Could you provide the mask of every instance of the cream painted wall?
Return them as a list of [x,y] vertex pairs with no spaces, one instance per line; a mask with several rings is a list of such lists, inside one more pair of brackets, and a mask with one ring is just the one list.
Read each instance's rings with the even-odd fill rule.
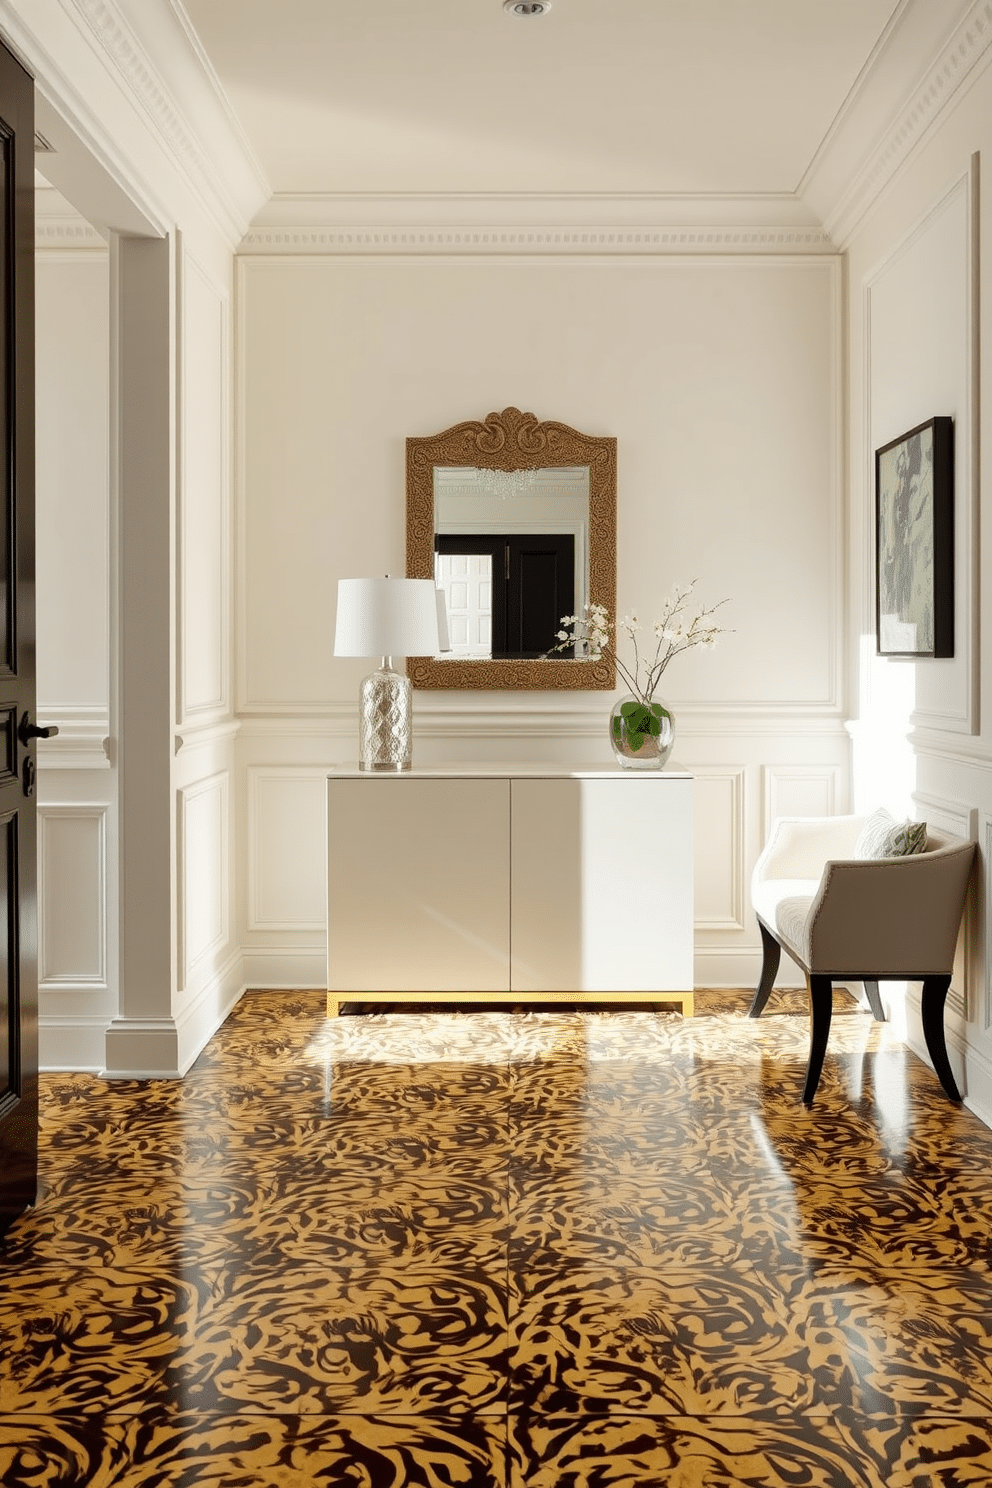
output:
[[[38,605],[38,704],[41,714],[77,712],[108,727],[110,670],[109,637],[109,261],[106,250],[39,252],[36,262],[36,346],[38,387],[47,431],[58,429],[58,437],[39,438],[37,446],[37,583],[44,602]],[[64,616],[74,616],[73,626],[65,626]]]
[[321,711],[352,696],[363,664],[335,662],[330,653],[337,576],[402,570],[404,559],[404,439],[512,404],[619,440],[619,606],[656,613],[674,582],[698,576],[702,596],[733,599],[725,614],[735,631],[714,654],[682,660],[670,675],[672,696],[697,704],[838,707],[837,672],[837,264],[829,260],[621,260],[610,262],[375,260],[304,260],[242,259],[240,344],[243,471],[241,711]]
[[[618,440],[618,606],[652,618],[675,582],[697,577],[702,598],[731,597],[724,618],[734,631],[715,651],[679,658],[665,688],[679,718],[678,761],[697,772],[697,982],[737,984],[754,973],[756,938],[745,898],[749,870],[772,813],[844,809],[848,793],[841,597],[840,264],[836,258],[340,258],[242,257],[238,282],[239,584],[238,674],[249,877],[241,922],[255,979],[285,983],[285,957],[295,956],[296,980],[323,978],[323,774],[329,761],[355,757],[355,698],[366,664],[331,657],[337,577],[404,570],[404,440],[511,404]],[[607,699],[602,694],[418,694],[417,758],[606,758]]]
[[117,777],[102,743],[111,731],[109,386],[110,318],[109,254],[104,246],[83,246],[67,232],[62,249],[42,248],[36,258],[37,540],[37,669],[39,718],[59,726],[59,738],[39,743],[39,1000],[43,1062],[50,1066],[101,1068],[104,1061],[104,1029],[118,1010],[117,903]]
[[[988,212],[979,192],[981,165],[992,157],[992,75],[986,70],[961,94],[849,242],[851,654],[857,680],[858,710],[854,727],[856,796],[864,806],[881,799],[981,844],[983,862],[967,917],[947,1014],[952,1060],[969,1102],[988,1122],[992,1117],[992,985],[986,949],[985,866],[992,851],[992,726],[980,700],[990,692],[989,618],[981,607],[981,577],[989,572],[989,551],[978,450],[991,447],[992,421],[987,397],[980,405],[978,373],[983,353],[992,343],[989,305],[978,292],[992,254]],[[950,414],[955,419],[955,658],[949,661],[883,662],[874,656],[874,449],[935,414]],[[913,1046],[923,1052],[917,987],[890,990],[890,1016],[904,1023]]]

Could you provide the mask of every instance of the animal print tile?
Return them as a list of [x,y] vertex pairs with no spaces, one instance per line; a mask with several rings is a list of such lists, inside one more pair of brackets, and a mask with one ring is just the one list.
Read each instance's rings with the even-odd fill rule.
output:
[[736,1211],[748,1217],[753,1244],[768,1243],[775,1251],[823,1261],[833,1256],[845,1262],[854,1259],[881,1267],[924,1264],[961,1265],[988,1275],[992,1270],[988,1230],[981,1225],[981,1208],[967,1212],[963,1204],[943,1207],[930,1186],[919,1183],[895,1169],[867,1178],[840,1173],[801,1174],[791,1181],[746,1180],[741,1177],[726,1179],[728,1199],[737,1194]]
[[442,1061],[408,1065],[338,1060],[332,1067],[333,1110],[342,1114],[357,1107],[365,1112],[402,1110],[414,1113],[456,1114],[462,1105],[505,1107],[510,1092],[511,1078],[508,1063],[462,1061],[457,1063]]
[[184,1414],[144,1418],[129,1425],[127,1439],[132,1461],[114,1482],[114,1488],[193,1488],[304,1488],[324,1484],[363,1484],[376,1488],[446,1488],[459,1483],[467,1488],[506,1488],[506,1429],[504,1421],[472,1416],[374,1417],[355,1415],[322,1418],[266,1415],[211,1417]]
[[52,1267],[8,1271],[0,1288],[0,1334],[5,1342],[0,1362],[0,1414],[92,1416],[133,1413],[167,1400],[163,1378],[205,1297],[186,1280],[163,1274]]
[[706,1135],[685,1119],[667,1124],[658,1120],[650,1126],[578,1115],[517,1124],[510,1151],[511,1170],[520,1175],[578,1174],[600,1172],[649,1177],[664,1169],[679,1171],[709,1170]]
[[735,1416],[806,1414],[816,1399],[816,1389],[785,1298],[760,1278],[734,1268],[618,1268],[588,1263],[530,1270],[511,1280],[512,1358],[511,1409],[537,1414],[612,1413],[654,1415],[725,1414]]
[[166,1270],[177,1275],[230,1261],[235,1254],[247,1259],[258,1249],[271,1196],[257,1186],[220,1181],[207,1185],[167,1173],[138,1177],[84,1169],[58,1174],[43,1184],[38,1205],[14,1222],[0,1251],[0,1280],[8,1267],[65,1265],[122,1270]]
[[495,1276],[466,1265],[448,1268],[410,1263],[404,1266],[332,1271],[295,1269],[275,1274],[230,1273],[221,1278],[215,1295],[169,1374],[171,1401],[176,1408],[208,1413],[241,1411],[322,1415],[338,1412],[496,1414],[506,1407],[507,1351],[504,1271]]
[[511,1273],[527,1272],[569,1262],[589,1262],[604,1267],[631,1268],[676,1265],[730,1266],[748,1256],[753,1236],[721,1184],[714,1182],[706,1172],[622,1174],[577,1170],[573,1173],[511,1174],[510,1234],[508,1254]]
[[11,1488],[107,1488],[118,1482],[118,1474],[126,1459],[124,1423],[82,1417],[65,1419],[53,1416],[20,1414],[16,1416],[0,1416],[0,1482]]
[[357,1163],[336,1172],[292,1159],[277,1169],[264,1169],[241,1181],[200,1181],[167,1173],[135,1178],[108,1170],[59,1174],[43,1186],[39,1203],[13,1224],[0,1251],[0,1281],[6,1269],[66,1264],[123,1270],[168,1269],[172,1274],[190,1276],[226,1264],[278,1270],[288,1264],[364,1264],[408,1257],[450,1265],[466,1261],[504,1264],[508,1215],[505,1182],[440,1166],[417,1173],[380,1171],[372,1176]]
[[711,1416],[694,1418],[598,1417],[511,1417],[511,1488],[557,1488],[564,1483],[579,1488],[725,1488],[796,1488],[929,1488],[987,1484],[992,1480],[992,1434],[986,1422],[939,1419],[927,1423],[885,1418],[867,1424],[841,1412],[830,1416],[750,1422]]
[[46,1142],[39,1158],[43,1175],[57,1183],[59,1173],[85,1161],[92,1173],[142,1176],[185,1173],[189,1178],[242,1180],[261,1175],[266,1168],[304,1161],[331,1170],[342,1164],[359,1163],[369,1172],[414,1164],[428,1166],[460,1159],[477,1171],[506,1164],[507,1115],[490,1102],[464,1102],[443,1115],[427,1110],[361,1114],[354,1106],[342,1117],[314,1114],[310,1101],[260,1098],[232,1100],[229,1110],[180,1109],[171,1113],[137,1111],[133,1120],[101,1111],[90,1119],[82,1116]]
[[257,1250],[244,1261],[255,1269],[283,1264],[314,1267],[361,1266],[408,1261],[419,1270],[435,1265],[446,1267],[465,1265],[505,1269],[508,1209],[505,1187],[490,1176],[446,1170],[441,1166],[414,1173],[371,1176],[356,1169],[340,1171],[330,1183],[324,1171],[286,1169],[263,1195],[263,1217],[250,1236]]
[[516,1282],[514,1406],[553,1413],[639,1411],[649,1414],[730,1414],[760,1418],[850,1408],[864,1413],[981,1415],[992,1409],[992,1286],[988,1278],[911,1268],[839,1267],[826,1263],[808,1272],[782,1270],[774,1276],[740,1266],[722,1271],[696,1267],[609,1271],[589,1265],[529,1271]]
[[806,991],[777,991],[761,1019],[749,1020],[750,990],[697,994],[696,1017],[644,1008],[397,1007],[327,1020],[322,992],[247,993],[184,1081],[106,1081],[84,1074],[42,1076],[42,1180],[37,1206],[14,1225],[0,1254],[0,1480],[5,1483],[293,1488],[314,1482],[502,1486],[508,1404],[514,1484],[576,1488],[786,1487],[961,1488],[992,1484],[992,1131],[942,1096],[931,1069],[839,991],[824,1076],[811,1111],[798,1102],[810,1042]]
[[992,1279],[989,1275],[926,1266],[874,1267],[853,1264],[844,1269],[830,1261],[820,1264],[789,1296],[790,1317],[802,1338],[816,1373],[818,1399],[850,1406],[864,1413],[987,1417],[992,1410]]

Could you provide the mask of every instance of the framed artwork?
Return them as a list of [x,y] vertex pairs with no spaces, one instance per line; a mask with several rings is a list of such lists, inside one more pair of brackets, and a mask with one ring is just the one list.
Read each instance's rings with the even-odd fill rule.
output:
[[953,418],[940,415],[920,425],[875,451],[876,519],[876,620],[878,656],[950,658],[954,655],[953,534]]

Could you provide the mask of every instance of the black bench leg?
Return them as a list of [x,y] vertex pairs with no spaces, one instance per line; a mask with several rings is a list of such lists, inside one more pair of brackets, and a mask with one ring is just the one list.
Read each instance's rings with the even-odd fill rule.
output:
[[950,976],[931,976],[924,979],[921,1000],[922,1027],[927,1048],[936,1073],[945,1092],[951,1101],[959,1103],[962,1099],[949,1063],[946,1047],[943,1016],[945,1002],[951,980]]
[[885,1015],[879,992],[879,984],[877,980],[865,979],[863,984],[868,1001],[875,1020],[880,1021],[885,1021]]
[[758,986],[755,992],[749,1012],[750,1017],[755,1018],[759,1016],[764,1007],[773,988],[781,957],[781,947],[762,922],[758,921],[763,951],[763,962]]
[[818,1085],[827,1045],[832,1013],[832,981],[830,977],[812,974],[809,978],[809,989],[811,1013],[811,1033],[809,1057],[802,1097],[803,1104],[811,1105]]

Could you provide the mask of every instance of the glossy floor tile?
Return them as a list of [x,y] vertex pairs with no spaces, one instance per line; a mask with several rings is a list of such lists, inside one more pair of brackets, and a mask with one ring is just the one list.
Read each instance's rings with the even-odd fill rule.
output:
[[0,1481],[6,1486],[297,1488],[316,1483],[484,1488],[836,1487],[899,1488],[992,1484],[992,1133],[967,1111],[947,1103],[932,1072],[840,992],[823,1077],[812,1111],[797,1103],[809,1044],[805,995],[778,991],[759,1022],[746,1018],[750,993],[699,992],[692,1020],[668,1009],[376,1008],[328,1021],[322,993],[248,993],[184,1080],[104,1082],[87,1075],[44,1076],[40,1202],[0,1242]]

